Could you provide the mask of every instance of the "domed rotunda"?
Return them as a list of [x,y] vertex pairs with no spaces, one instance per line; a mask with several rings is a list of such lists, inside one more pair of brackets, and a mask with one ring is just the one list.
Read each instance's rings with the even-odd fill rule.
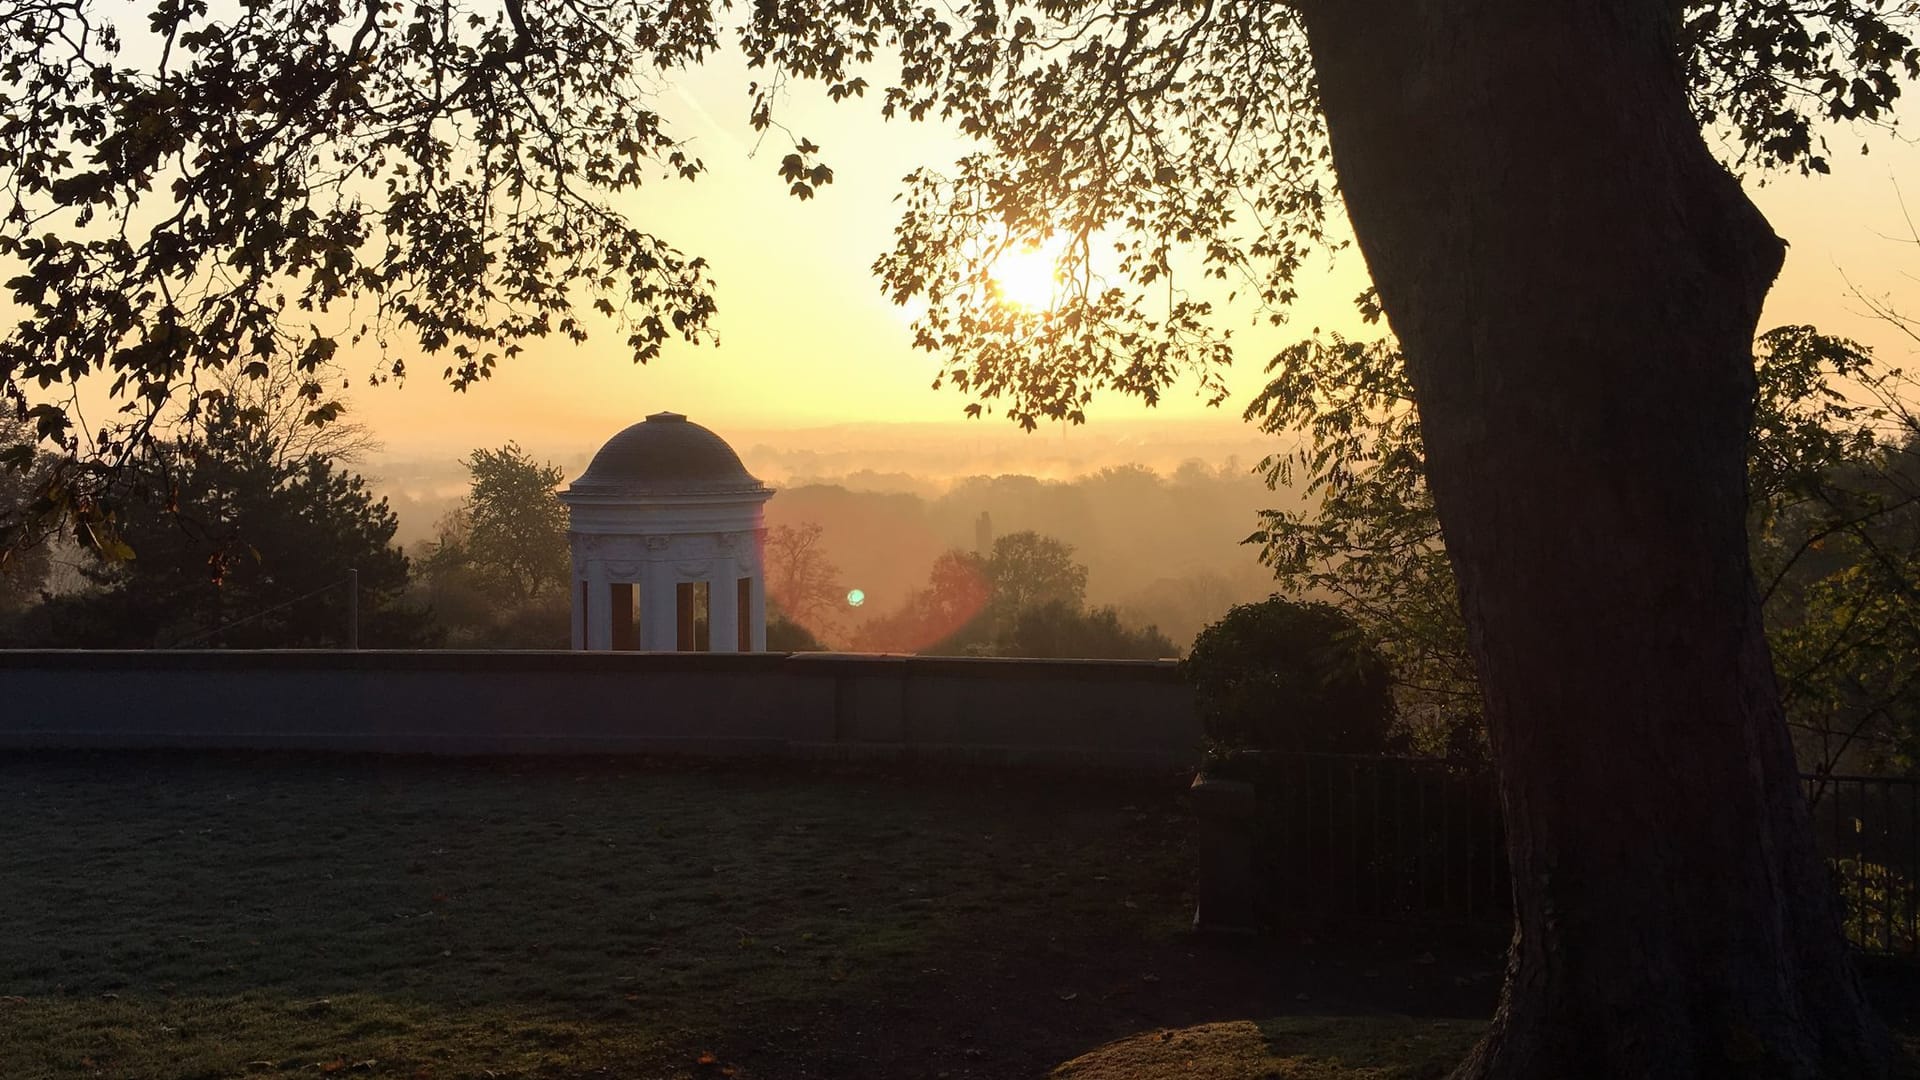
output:
[[559,497],[569,508],[573,582],[573,645],[574,649],[741,652],[765,650],[765,594],[762,562],[763,506],[774,492],[748,473],[733,449],[717,434],[677,413],[660,411],[616,434],[599,450],[588,467]]

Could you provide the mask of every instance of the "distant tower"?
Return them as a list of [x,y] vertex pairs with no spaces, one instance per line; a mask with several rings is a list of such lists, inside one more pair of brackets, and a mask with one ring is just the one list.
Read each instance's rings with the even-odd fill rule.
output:
[[983,510],[976,519],[975,528],[975,549],[977,553],[984,556],[991,552],[994,538],[990,514]]
[[738,652],[765,651],[765,596],[762,558],[763,506],[774,492],[746,471],[737,454],[720,436],[676,413],[661,411],[613,436],[598,452],[585,472],[559,496],[569,509],[572,563],[573,647],[577,650],[637,650]]

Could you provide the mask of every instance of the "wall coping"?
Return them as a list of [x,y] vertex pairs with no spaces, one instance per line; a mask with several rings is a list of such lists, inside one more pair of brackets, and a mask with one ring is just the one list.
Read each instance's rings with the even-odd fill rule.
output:
[[575,672],[583,674],[606,672],[717,673],[780,670],[803,676],[936,677],[1054,680],[1079,677],[1111,681],[1169,683],[1181,681],[1177,660],[1045,659],[986,657],[940,657],[894,654],[840,653],[719,653],[498,650],[90,650],[0,649],[0,670],[112,671],[116,670],[234,672],[341,670],[364,671],[468,671],[477,673]]

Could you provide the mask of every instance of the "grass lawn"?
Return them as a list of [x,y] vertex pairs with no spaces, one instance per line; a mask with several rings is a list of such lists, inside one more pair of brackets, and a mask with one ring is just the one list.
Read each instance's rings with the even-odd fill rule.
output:
[[32,753],[0,757],[0,1078],[273,1076],[754,1078],[1071,1077],[1077,1080],[1424,1077],[1443,1075],[1491,1010],[1500,968],[1499,943],[1451,946],[1407,939],[1332,945],[1306,939],[1209,941],[1188,934],[1192,851],[1183,777],[1128,782],[984,770],[905,771],[792,765],[537,759],[475,761],[294,755]]

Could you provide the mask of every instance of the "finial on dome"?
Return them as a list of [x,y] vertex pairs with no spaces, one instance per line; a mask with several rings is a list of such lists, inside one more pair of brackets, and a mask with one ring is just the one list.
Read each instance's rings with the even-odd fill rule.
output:
[[687,418],[684,414],[668,411],[662,411],[646,416],[646,422],[685,422]]

